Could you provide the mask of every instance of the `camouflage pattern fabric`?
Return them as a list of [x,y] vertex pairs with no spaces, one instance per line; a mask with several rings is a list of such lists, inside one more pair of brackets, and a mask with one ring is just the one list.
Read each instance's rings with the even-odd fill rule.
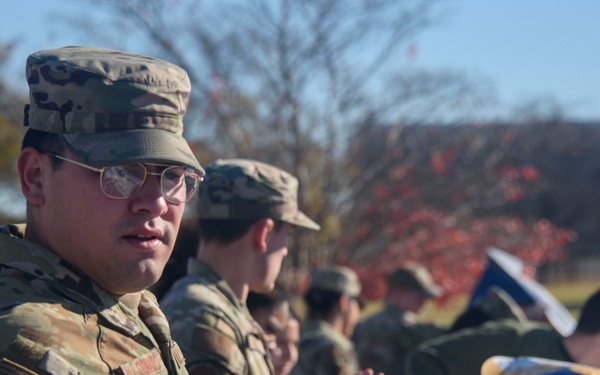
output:
[[426,340],[442,335],[447,331],[443,328],[432,324],[419,323],[415,314],[387,305],[379,312],[372,315],[359,323],[355,329],[352,339],[359,357],[360,368],[372,368],[375,373],[382,372],[386,374],[404,374],[404,364],[406,353]]
[[89,47],[66,47],[36,52],[29,56],[26,63],[26,76],[30,91],[29,95],[30,103],[25,108],[25,126],[41,131],[59,134],[61,141],[74,154],[85,162],[98,167],[132,163],[163,163],[189,166],[200,172],[204,172],[183,136],[183,118],[186,112],[190,94],[191,85],[186,71],[168,62],[153,58],[120,51]]
[[417,291],[428,298],[436,298],[443,294],[443,290],[440,286],[436,284],[430,272],[423,265],[413,262],[407,262],[402,266],[393,271],[388,277],[388,287],[391,289],[398,289],[413,290]]
[[171,340],[167,320],[161,312],[153,295],[147,292],[117,298],[101,289],[82,273],[47,249],[23,239],[25,226],[5,226],[0,227],[0,374],[111,374],[138,375],[159,374],[187,374],[184,358],[176,343]]
[[299,346],[299,359],[291,374],[296,375],[355,375],[359,370],[358,360],[352,342],[345,336],[333,330],[329,324],[322,321],[308,320],[302,329]]
[[197,203],[197,216],[202,219],[242,219],[249,220],[270,218],[313,230],[319,230],[320,226],[298,209],[297,199],[299,182],[295,177],[285,171],[275,167],[258,161],[245,159],[221,159],[206,167],[206,176],[199,189]]
[[309,290],[316,289],[334,292],[346,295],[355,298],[359,298],[361,291],[361,284],[357,274],[350,268],[343,266],[334,265],[328,267],[312,270],[310,279]]
[[494,320],[477,327],[463,329],[425,342],[407,355],[405,369],[407,375],[454,375],[479,374],[483,363],[489,358],[496,355],[508,356],[512,357],[527,356],[539,357],[562,361],[573,362],[562,344],[562,336],[551,327],[545,324],[530,322],[523,323],[512,319],[508,320]]
[[178,341],[186,358],[188,368],[190,372],[200,368],[215,375],[228,374],[269,375],[274,373],[272,364],[268,354],[264,332],[254,320],[245,306],[237,298],[226,282],[207,264],[191,258],[188,264],[188,276],[178,280],[160,303],[171,325],[173,337]]

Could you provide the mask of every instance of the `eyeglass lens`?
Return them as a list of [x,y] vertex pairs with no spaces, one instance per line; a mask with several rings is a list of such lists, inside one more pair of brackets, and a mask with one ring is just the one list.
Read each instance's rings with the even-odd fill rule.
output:
[[[147,172],[144,166],[139,164],[135,165],[129,165],[105,167],[101,176],[101,187],[106,195],[113,198],[128,198],[137,192],[143,185]],[[192,168],[180,166],[171,166],[162,171],[160,180],[162,193],[167,200],[173,203],[182,203],[187,201],[195,191],[198,183],[195,173]],[[147,173],[153,175],[158,175],[155,173]]]

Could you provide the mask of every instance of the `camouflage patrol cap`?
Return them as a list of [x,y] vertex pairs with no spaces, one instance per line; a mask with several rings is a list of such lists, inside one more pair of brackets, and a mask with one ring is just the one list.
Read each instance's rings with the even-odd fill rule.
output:
[[316,289],[325,290],[347,295],[351,297],[359,297],[361,292],[361,284],[357,275],[352,269],[342,266],[331,266],[325,268],[317,269],[312,272],[311,276],[309,289]]
[[30,104],[25,107],[25,125],[36,130],[58,134],[61,141],[74,155],[92,165],[99,166],[151,162],[184,165],[202,172],[202,168],[183,137],[183,120],[189,99],[191,85],[186,71],[168,62],[153,58],[114,50],[90,47],[65,47],[37,52],[29,56],[26,63],[26,75],[30,91]]
[[199,189],[197,202],[197,213],[199,218],[206,219],[256,219],[271,218],[309,229],[319,230],[320,226],[299,210],[297,202],[298,180],[290,174],[278,168],[258,161],[246,159],[220,159],[206,167],[206,176]]
[[388,284],[390,288],[407,289],[415,290],[430,298],[437,297],[442,294],[442,288],[436,284],[428,270],[424,267],[416,263],[407,263],[390,274],[388,278]]

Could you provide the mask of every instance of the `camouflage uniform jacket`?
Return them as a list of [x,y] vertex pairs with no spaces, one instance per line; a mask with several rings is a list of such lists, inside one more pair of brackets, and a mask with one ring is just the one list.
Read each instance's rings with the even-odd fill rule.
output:
[[[47,249],[23,239],[25,226],[4,225],[0,227],[0,374],[121,374],[125,375],[172,374],[187,374],[183,357],[178,347],[170,338],[168,324],[153,295],[148,292],[117,298],[101,289],[77,269]],[[138,304],[126,303],[130,298]]]
[[189,372],[202,368],[215,374],[234,374],[265,375],[274,373],[263,331],[253,319],[245,305],[240,302],[227,283],[207,264],[191,258],[188,263],[188,275],[176,282],[160,303],[171,325],[173,337],[178,341],[186,358]]
[[382,372],[386,374],[403,374],[405,354],[423,341],[445,334],[446,330],[433,324],[420,323],[414,313],[407,312],[387,304],[381,311],[370,316],[358,324],[354,331],[353,338],[354,344],[359,357],[360,368],[372,368],[375,373]]
[[345,336],[333,330],[327,322],[314,320],[310,320],[305,323],[300,337],[299,350],[299,359],[296,365],[292,371],[292,375],[355,375],[359,369],[357,357],[352,342]]

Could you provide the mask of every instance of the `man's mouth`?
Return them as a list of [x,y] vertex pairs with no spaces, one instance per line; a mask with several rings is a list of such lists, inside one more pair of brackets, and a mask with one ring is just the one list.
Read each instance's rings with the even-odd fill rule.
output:
[[157,239],[157,237],[155,236],[150,236],[144,235],[136,234],[131,236],[129,236],[138,239],[144,240],[148,240]]
[[148,250],[156,249],[164,244],[165,240],[164,235],[161,231],[153,230],[141,230],[132,232],[124,236],[124,239],[132,244],[137,247]]

